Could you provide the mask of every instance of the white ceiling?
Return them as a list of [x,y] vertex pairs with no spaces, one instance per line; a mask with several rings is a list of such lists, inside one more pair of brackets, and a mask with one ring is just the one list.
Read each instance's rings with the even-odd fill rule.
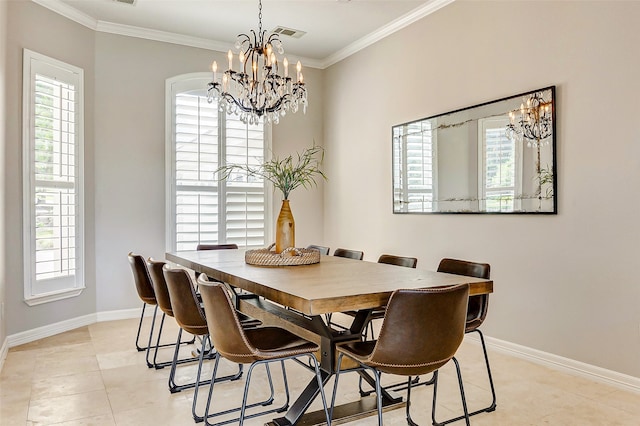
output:
[[[247,32],[258,27],[258,0],[137,0],[131,5],[112,0],[31,0],[95,30],[225,51],[232,47],[238,34]],[[281,36],[286,53],[303,59],[305,65],[324,68],[450,3],[455,0],[287,0],[263,0],[263,29],[271,31],[278,25],[307,32],[299,39]]]

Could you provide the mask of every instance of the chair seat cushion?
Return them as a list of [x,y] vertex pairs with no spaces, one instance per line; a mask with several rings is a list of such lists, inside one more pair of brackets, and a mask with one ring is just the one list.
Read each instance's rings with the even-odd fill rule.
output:
[[376,342],[374,339],[370,341],[355,341],[351,342],[343,343],[337,346],[338,351],[342,352],[359,361],[363,361],[369,358],[375,346]]
[[251,345],[256,348],[258,358],[267,359],[290,356],[298,354],[311,353],[319,350],[319,346],[313,343],[301,338],[286,330],[275,327],[260,327],[262,328],[249,329],[245,330],[245,334]]

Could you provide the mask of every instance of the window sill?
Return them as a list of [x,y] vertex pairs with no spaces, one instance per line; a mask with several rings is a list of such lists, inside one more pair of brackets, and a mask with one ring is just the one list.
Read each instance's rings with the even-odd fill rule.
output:
[[37,295],[33,295],[25,298],[24,300],[27,305],[33,306],[65,299],[75,297],[81,294],[81,292],[87,287],[80,287],[82,288],[67,289],[49,293],[45,293]]

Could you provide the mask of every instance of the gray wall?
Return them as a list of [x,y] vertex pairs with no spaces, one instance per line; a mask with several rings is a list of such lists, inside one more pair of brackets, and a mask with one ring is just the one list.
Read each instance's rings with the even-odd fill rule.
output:
[[[8,6],[6,2],[0,2],[0,164],[4,164],[5,150],[7,146],[5,128],[6,130],[6,104],[5,85],[6,65],[7,13]],[[0,349],[7,335],[4,308],[6,289],[6,279],[5,248],[4,244],[0,244],[0,309],[3,311],[0,314]],[[0,241],[5,241],[5,168],[3,167],[0,173]]]
[[[640,92],[640,56],[634,53],[640,45],[640,2],[525,2],[458,1],[325,70],[325,139],[329,181],[325,186],[325,243],[365,250],[365,259],[374,260],[382,252],[419,257],[418,268],[433,269],[444,256],[490,262],[495,286],[484,331],[490,336],[640,378],[640,288],[637,277],[640,199],[635,195],[640,184],[640,150],[636,94]],[[558,193],[559,215],[549,216],[392,215],[391,149],[390,126],[554,84],[557,88]]]
[[[5,259],[7,267],[6,294],[6,307],[7,335],[72,318],[78,317],[96,312],[94,213],[94,136],[94,32],[30,2],[8,2],[6,92],[6,154],[4,165],[6,183],[5,204]],[[77,297],[31,307],[24,304],[22,239],[22,63],[23,48],[27,48],[84,69],[85,95],[85,220],[86,236],[85,245],[86,255],[85,284],[87,288]]]

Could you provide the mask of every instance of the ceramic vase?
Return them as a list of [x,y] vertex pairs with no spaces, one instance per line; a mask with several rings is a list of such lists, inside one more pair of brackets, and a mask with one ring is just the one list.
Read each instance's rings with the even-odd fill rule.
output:
[[282,201],[282,205],[276,224],[276,252],[280,253],[284,250],[290,247],[295,247],[295,222],[290,207],[288,198]]

